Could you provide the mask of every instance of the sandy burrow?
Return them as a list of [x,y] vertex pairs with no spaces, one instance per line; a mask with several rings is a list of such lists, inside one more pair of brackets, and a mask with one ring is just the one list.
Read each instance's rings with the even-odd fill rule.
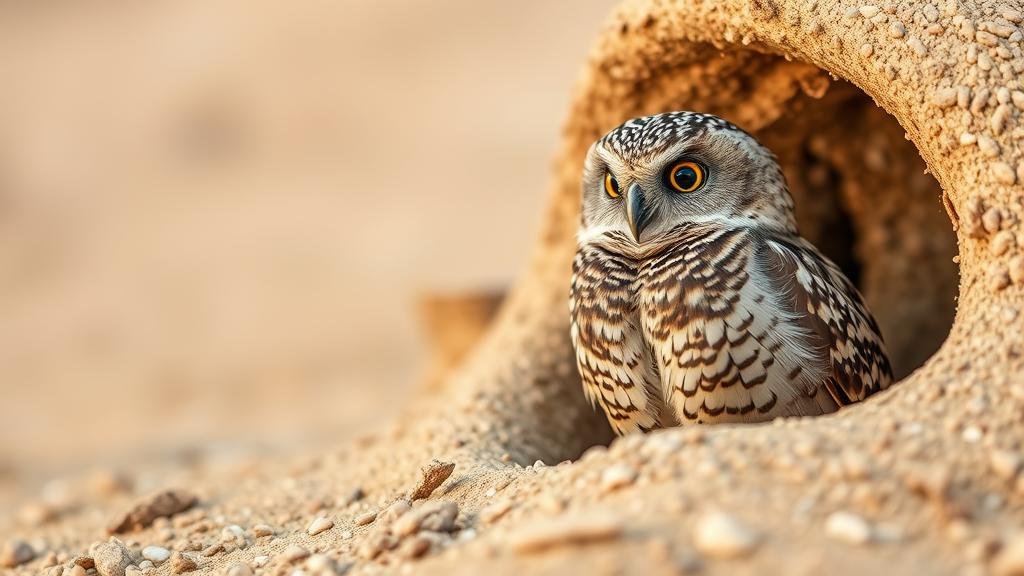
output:
[[[485,339],[468,361],[416,401],[388,432],[310,454],[140,473],[141,485],[180,485],[199,496],[198,507],[123,536],[127,559],[138,564],[141,547],[153,544],[186,553],[203,573],[245,573],[255,562],[265,574],[406,572],[429,573],[825,573],[1024,574],[1024,481],[1020,477],[1024,407],[1021,312],[1024,302],[1024,237],[1021,233],[1021,190],[1024,183],[1021,2],[928,3],[749,0],[690,2],[645,1],[627,2],[608,23],[582,76],[565,131],[545,226],[532,260]],[[578,203],[579,162],[588,144],[605,129],[634,114],[683,107],[717,112],[756,132],[771,128],[796,98],[820,96],[821,69],[856,86],[898,120],[938,181],[957,235],[961,278],[956,319],[945,344],[927,363],[889,392],[829,418],[780,420],[766,425],[689,428],[618,440],[606,449],[607,429],[581,398],[568,342],[565,297]],[[104,538],[103,528],[139,494],[81,489],[57,515],[11,533],[44,552],[14,573],[39,573],[45,564],[70,561]],[[405,502],[433,459],[455,464],[454,470],[427,499]],[[178,558],[146,571],[163,575],[191,563]]]

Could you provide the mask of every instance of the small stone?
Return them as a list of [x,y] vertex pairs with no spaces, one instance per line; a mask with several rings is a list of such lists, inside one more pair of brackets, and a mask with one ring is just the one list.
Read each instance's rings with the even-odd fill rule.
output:
[[269,563],[270,557],[266,555],[260,555],[254,557],[252,561],[252,566],[255,568],[260,568],[264,566]]
[[853,545],[865,545],[873,540],[873,530],[871,524],[860,516],[847,511],[838,511],[830,514],[825,523],[825,534],[832,538]]
[[274,530],[271,526],[264,524],[256,524],[252,529],[252,533],[255,538],[260,538],[266,536],[270,536],[274,535]]
[[427,530],[435,532],[452,532],[455,528],[455,521],[458,515],[458,507],[456,503],[448,501],[440,501],[438,502],[429,502],[418,508],[410,511],[395,521],[392,528],[393,532],[400,537],[409,535],[422,530]]
[[170,563],[172,570],[175,574],[180,574],[193,571],[198,568],[198,563],[189,555],[177,551],[171,554]]
[[540,520],[522,526],[508,535],[506,541],[511,549],[519,553],[527,554],[561,546],[568,546],[615,539],[623,533],[623,524],[617,517],[606,514],[591,513]]
[[877,6],[873,5],[865,5],[858,8],[861,15],[866,18],[871,18],[878,14],[880,10]]
[[864,43],[859,47],[859,52],[862,57],[867,58],[871,56],[873,52],[873,46],[869,43]]
[[922,57],[927,55],[928,51],[927,47],[924,44],[919,38],[915,36],[911,36],[907,41],[908,46],[917,54]]
[[982,215],[981,219],[982,225],[986,232],[993,234],[1001,229],[1002,217],[1001,211],[996,207],[989,207]]
[[1009,118],[1011,113],[1010,108],[1007,104],[1000,104],[990,118],[990,127],[994,135],[1000,135],[1004,130],[1006,123]]
[[74,565],[69,568],[63,568],[63,576],[87,576],[88,572],[86,568],[85,568],[80,565]]
[[18,539],[12,539],[6,541],[0,549],[0,567],[12,568],[31,561],[35,556],[35,552],[31,546],[25,541]]
[[392,504],[377,516],[382,523],[388,524],[394,521],[413,508],[407,500],[401,499]]
[[421,535],[415,535],[405,540],[398,549],[398,554],[404,558],[411,559],[416,559],[422,557],[431,547],[431,540]]
[[322,515],[315,518],[307,527],[307,533],[312,536],[316,535],[328,530],[334,526],[333,520],[325,516]]
[[988,47],[994,47],[999,44],[999,40],[997,36],[987,31],[980,30],[976,32],[976,40],[981,44]]
[[58,511],[55,507],[45,503],[35,502],[24,504],[18,511],[18,519],[27,526],[36,527],[43,525],[53,519],[58,515]]
[[410,495],[410,500],[426,499],[453,473],[456,463],[439,461],[435,459],[427,466],[422,469],[422,477],[418,486],[414,489]]
[[1002,17],[1010,22],[1015,23],[1021,23],[1024,19],[1024,15],[1022,15],[1021,11],[1005,6],[1001,6],[999,12]]
[[1008,263],[1008,274],[1012,282],[1016,284],[1024,284],[1024,255],[1017,255],[1010,259]]
[[1000,152],[1000,148],[993,138],[983,135],[979,135],[977,141],[980,151],[987,157],[993,158],[998,156]]
[[932,96],[932,103],[936,106],[942,108],[947,108],[953,106],[957,101],[957,89],[952,87],[938,89]]
[[305,571],[312,576],[334,576],[344,573],[334,560],[324,554],[313,554],[305,562]]
[[170,556],[170,551],[165,548],[157,546],[148,546],[142,549],[142,556],[146,559],[158,564],[167,560]]
[[221,534],[221,541],[227,543],[236,543],[244,546],[245,542],[245,534],[244,529],[235,523],[234,525],[229,525],[222,529]]
[[357,555],[366,560],[372,560],[385,551],[390,550],[397,546],[399,541],[393,536],[389,530],[383,529],[373,531],[362,541],[357,550]]
[[281,558],[288,563],[294,563],[304,559],[310,556],[310,552],[305,548],[297,544],[291,544],[281,553]]
[[619,464],[611,466],[603,471],[601,477],[600,486],[603,491],[610,492],[633,484],[637,477],[637,473],[635,469],[629,466]]
[[362,526],[367,525],[375,521],[377,517],[377,511],[370,511],[359,515],[355,517],[354,522],[357,526]]
[[983,432],[978,426],[972,425],[968,425],[963,430],[961,435],[962,435],[963,440],[969,443],[978,443],[983,437]]
[[225,551],[225,546],[223,542],[216,542],[206,547],[201,549],[200,554],[204,557],[211,557]]
[[714,558],[737,558],[747,556],[753,553],[761,540],[761,535],[748,527],[735,517],[722,512],[710,512],[698,519],[694,534],[694,544],[698,551]]
[[1004,162],[995,162],[992,167],[993,175],[996,181],[1005,185],[1011,185],[1015,183],[1016,179],[1016,175],[1012,167],[1008,164]]
[[171,516],[191,508],[198,500],[197,496],[182,490],[165,490],[139,501],[129,510],[116,518],[109,524],[107,529],[109,533],[121,533],[133,530],[137,530],[150,526],[156,518]]
[[1013,103],[1016,107],[1022,111],[1024,111],[1024,91],[1016,90],[1011,93],[1011,98]]
[[124,543],[114,537],[106,542],[98,544],[91,548],[91,555],[94,561],[96,570],[102,576],[124,576],[126,568],[133,563],[131,555]]
[[254,573],[251,567],[247,564],[243,562],[236,562],[230,565],[229,565],[225,572],[225,576],[253,576]]
[[906,28],[901,22],[893,20],[895,21],[890,22],[889,29],[889,35],[894,38],[902,38],[906,33]]
[[977,142],[977,138],[975,134],[969,132],[965,132],[960,134],[959,139],[960,144],[965,146],[974,144]]
[[978,114],[987,106],[991,91],[987,88],[982,88],[977,91],[972,99],[970,106],[971,113]]
[[1000,256],[1006,253],[1016,242],[1013,233],[1008,230],[1002,230],[994,236],[990,245],[990,251],[994,254],[992,255]]

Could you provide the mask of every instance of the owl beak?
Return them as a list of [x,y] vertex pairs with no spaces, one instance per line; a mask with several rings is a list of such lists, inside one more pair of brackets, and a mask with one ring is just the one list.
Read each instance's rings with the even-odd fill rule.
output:
[[627,218],[631,232],[635,240],[639,243],[641,234],[649,222],[652,212],[648,205],[643,191],[639,184],[634,183],[628,188],[626,205],[627,213]]

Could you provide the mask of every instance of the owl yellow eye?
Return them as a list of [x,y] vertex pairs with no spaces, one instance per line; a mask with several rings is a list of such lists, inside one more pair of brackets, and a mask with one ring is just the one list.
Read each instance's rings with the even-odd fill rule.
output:
[[610,172],[607,172],[604,181],[604,185],[606,193],[612,198],[617,198],[619,195],[619,186],[617,181]]
[[685,160],[675,163],[666,173],[668,182],[675,191],[686,193],[695,191],[701,187],[705,180],[705,169],[699,164],[690,160]]

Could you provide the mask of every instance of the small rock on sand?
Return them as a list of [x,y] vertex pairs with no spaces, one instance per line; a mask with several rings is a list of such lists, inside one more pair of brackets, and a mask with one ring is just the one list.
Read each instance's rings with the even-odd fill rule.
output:
[[188,555],[178,552],[174,552],[170,559],[172,570],[175,574],[180,574],[193,571],[198,568],[198,563]]
[[165,490],[136,503],[131,509],[117,517],[109,524],[107,529],[109,533],[122,533],[147,527],[158,517],[168,517],[191,508],[198,500],[194,494],[180,490]]
[[518,529],[507,536],[507,543],[514,551],[522,553],[531,553],[555,547],[582,544],[613,539],[619,537],[624,529],[622,521],[618,518],[609,514],[587,514],[539,520]]
[[325,516],[321,515],[316,517],[307,527],[307,533],[312,536],[316,535],[328,530],[334,526],[333,520]]
[[375,521],[377,517],[377,511],[370,511],[359,515],[354,519],[354,523],[358,526],[362,526],[367,525]]
[[613,491],[632,484],[635,480],[637,476],[636,470],[629,466],[620,464],[611,466],[605,469],[601,476],[600,486],[603,491]]
[[127,567],[133,563],[130,553],[125,545],[119,540],[115,538],[111,538],[110,540],[94,546],[91,550],[91,554],[93,558],[97,572],[102,576],[124,576]]
[[294,563],[300,560],[302,560],[310,556],[310,552],[305,548],[297,544],[290,544],[284,551],[281,556],[283,560],[289,563]]
[[406,536],[422,530],[427,530],[435,532],[452,532],[455,528],[455,521],[458,515],[458,506],[454,502],[444,501],[429,502],[418,508],[410,511],[395,521],[392,530],[397,536]]
[[157,546],[148,546],[142,549],[142,556],[147,559],[155,563],[160,563],[166,561],[170,556],[170,551],[165,548]]
[[451,475],[455,467],[455,463],[439,461],[435,459],[427,466],[422,469],[422,477],[418,486],[410,493],[410,499],[415,500],[427,498]]
[[747,556],[753,552],[761,540],[761,535],[741,522],[737,518],[722,512],[712,512],[704,515],[698,520],[694,534],[694,545],[702,553],[715,558],[735,558]]
[[853,545],[863,545],[873,541],[873,529],[870,523],[859,515],[844,511],[837,511],[828,516],[825,525],[825,534],[832,538]]
[[0,548],[0,567],[12,568],[30,561],[35,557],[35,553],[31,546],[23,540],[17,539],[12,539],[5,542],[2,548]]
[[243,562],[237,562],[230,565],[225,572],[226,576],[253,576],[254,573],[251,567],[247,564]]

